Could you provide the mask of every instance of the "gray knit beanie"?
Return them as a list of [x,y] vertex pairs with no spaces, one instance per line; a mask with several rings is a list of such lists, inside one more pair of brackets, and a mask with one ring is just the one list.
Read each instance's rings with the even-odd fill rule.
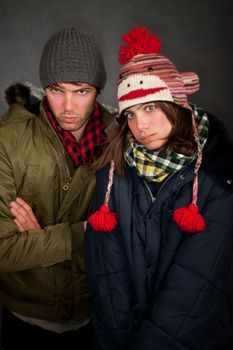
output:
[[58,32],[49,39],[44,48],[42,53],[39,70],[40,80],[43,87],[44,88],[56,83],[62,83],[81,82],[93,85],[99,89],[103,89],[106,81],[106,73],[102,55],[94,40],[85,33],[83,33],[72,27]]

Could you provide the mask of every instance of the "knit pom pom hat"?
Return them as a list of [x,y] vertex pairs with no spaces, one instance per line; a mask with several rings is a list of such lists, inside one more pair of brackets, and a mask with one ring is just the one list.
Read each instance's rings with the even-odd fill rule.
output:
[[117,91],[119,107],[119,113],[127,108],[137,104],[154,101],[166,101],[173,102],[185,108],[191,109],[187,99],[187,94],[191,94],[199,90],[199,79],[196,73],[190,72],[179,73],[177,69],[171,61],[160,53],[160,48],[163,42],[157,38],[157,34],[151,35],[147,28],[136,27],[122,38],[127,45],[120,46],[119,51],[119,62],[124,65],[120,72]]
[[[160,49],[162,43],[156,34],[151,35],[146,27],[135,27],[122,38],[125,45],[120,46],[119,51],[119,62],[124,65],[122,66],[117,84],[117,92],[119,108],[119,116],[123,110],[135,105],[155,101],[163,101],[172,102],[191,111],[192,115],[192,122],[194,137],[197,144],[197,157],[194,169],[195,177],[193,185],[192,202],[183,208],[179,208],[174,211],[173,218],[181,230],[192,233],[204,230],[206,226],[204,219],[198,211],[197,203],[198,189],[198,172],[202,159],[202,151],[199,139],[193,111],[186,96],[199,90],[199,79],[196,73],[190,72],[186,72],[180,73],[172,62],[167,58],[161,54]],[[101,230],[101,226],[95,224],[99,219],[98,215],[93,221],[93,216],[88,219],[94,229]],[[109,178],[113,176],[111,173],[114,165],[112,160]],[[104,205],[108,207],[109,194],[108,198]],[[108,193],[112,188],[108,186]],[[105,215],[105,222],[109,217]],[[102,218],[101,209],[99,213]],[[114,227],[117,225],[115,221]]]

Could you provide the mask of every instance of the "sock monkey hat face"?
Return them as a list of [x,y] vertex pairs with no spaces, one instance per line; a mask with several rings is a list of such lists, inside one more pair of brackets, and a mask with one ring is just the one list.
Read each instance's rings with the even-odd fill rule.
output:
[[135,27],[121,39],[127,44],[119,47],[119,63],[124,64],[121,69],[117,86],[117,90],[119,109],[119,113],[127,108],[137,104],[155,101],[166,101],[173,102],[185,108],[191,109],[186,96],[199,90],[199,79],[196,73],[190,72],[179,73],[174,64],[167,58],[160,53],[160,49],[162,42],[156,34],[151,35],[146,27]]

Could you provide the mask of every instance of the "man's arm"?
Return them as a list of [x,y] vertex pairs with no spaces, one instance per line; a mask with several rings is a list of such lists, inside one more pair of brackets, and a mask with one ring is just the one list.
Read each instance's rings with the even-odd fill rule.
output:
[[53,225],[49,225],[45,227],[40,227],[40,225],[34,221],[33,230],[26,230],[22,231],[23,227],[19,229],[14,221],[14,217],[10,209],[10,202],[17,197],[17,193],[15,181],[15,175],[12,168],[11,159],[4,145],[0,142],[0,202],[0,273],[7,273],[41,267],[50,266],[71,259],[71,226],[69,222],[65,222]]

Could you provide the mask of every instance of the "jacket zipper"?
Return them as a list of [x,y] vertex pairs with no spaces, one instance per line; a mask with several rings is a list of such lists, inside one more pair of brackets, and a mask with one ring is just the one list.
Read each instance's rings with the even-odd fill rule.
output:
[[163,183],[159,189],[155,197],[153,195],[151,190],[146,181],[145,179],[144,182],[144,183],[148,191],[151,198],[153,204],[155,202],[159,194],[164,186],[174,174],[177,174],[175,173],[174,173],[169,176],[168,177]]
[[66,169],[67,177],[67,182],[62,186],[64,187],[62,187],[64,191],[68,191],[69,188],[71,183],[72,179],[69,168],[67,162],[64,148],[63,147],[62,151],[64,159]]
[[[155,202],[159,194],[164,186],[172,177],[173,176],[178,173],[172,173],[164,182],[158,191],[155,197],[153,196],[152,192],[149,187],[147,183],[146,182],[145,180],[144,183],[147,189],[152,201],[152,205]],[[148,258],[149,252],[148,253],[149,249],[148,247],[150,246],[148,235],[146,233],[146,255],[145,257],[147,262]],[[189,165],[184,166],[186,167]]]
[[72,177],[69,177],[68,180],[64,186],[63,184],[63,189],[64,191],[68,191],[69,188],[72,180]]
[[[64,160],[65,166],[65,176],[67,180],[67,182],[63,185],[62,189],[65,191],[68,191],[69,188],[71,183],[72,179],[69,168],[67,162],[65,152],[63,145],[62,146],[62,152]],[[53,127],[51,127],[50,122],[49,124],[48,119],[46,114],[44,110],[42,112],[43,116],[44,114],[45,119],[49,126],[49,132],[55,133],[53,134],[56,135],[56,139],[57,139],[57,135]]]
[[[162,189],[167,182],[170,181],[171,178],[176,174],[178,173],[176,172],[173,173],[169,176],[168,176],[159,189],[155,197],[153,195],[146,181],[144,179],[144,184],[146,185],[146,189],[147,188],[152,201],[152,203],[154,203]],[[191,164],[187,164],[182,170],[183,170]]]

